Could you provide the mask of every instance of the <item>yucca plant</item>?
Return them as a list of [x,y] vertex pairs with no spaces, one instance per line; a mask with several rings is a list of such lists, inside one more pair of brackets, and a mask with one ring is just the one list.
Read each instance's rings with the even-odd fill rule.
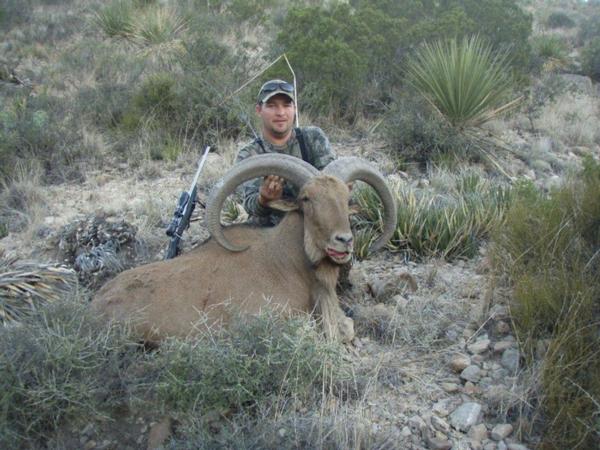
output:
[[93,22],[109,37],[127,38],[133,31],[133,10],[134,12],[133,4],[128,0],[114,0],[94,14],[93,18]]
[[187,23],[177,12],[172,9],[163,7],[152,7],[147,10],[135,21],[134,30],[131,36],[131,40],[141,46],[164,45],[181,45],[179,37],[187,28]]
[[0,262],[0,323],[5,324],[19,321],[44,303],[56,301],[75,287],[77,283],[77,278],[74,270],[38,263],[17,262],[13,259],[2,258]]
[[451,125],[460,128],[478,126],[515,106],[519,100],[505,101],[511,82],[508,69],[508,54],[494,51],[490,45],[477,36],[462,39],[461,43],[455,39],[424,44],[408,61],[406,69],[408,80]]

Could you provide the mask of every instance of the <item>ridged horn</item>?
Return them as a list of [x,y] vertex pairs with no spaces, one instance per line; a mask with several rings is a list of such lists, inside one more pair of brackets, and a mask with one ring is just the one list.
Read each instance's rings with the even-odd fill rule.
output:
[[373,187],[380,198],[382,202],[384,210],[384,219],[382,235],[369,247],[369,252],[373,252],[384,246],[392,236],[395,230],[397,223],[397,208],[394,196],[387,184],[383,176],[374,165],[362,159],[355,157],[343,157],[333,161],[323,169],[323,172],[337,177],[346,182],[351,182],[357,180],[363,181]]
[[233,244],[225,238],[220,221],[221,210],[226,199],[240,184],[252,179],[269,175],[278,175],[299,188],[308,180],[319,173],[313,166],[298,158],[287,155],[272,153],[252,156],[235,165],[221,178],[213,188],[207,201],[206,212],[206,223],[211,236],[224,248],[233,252],[245,251],[249,246],[241,246]]

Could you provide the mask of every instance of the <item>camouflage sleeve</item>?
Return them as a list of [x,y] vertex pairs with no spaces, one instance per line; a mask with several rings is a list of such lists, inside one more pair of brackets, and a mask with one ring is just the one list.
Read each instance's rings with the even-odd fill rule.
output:
[[[268,216],[271,210],[262,206],[258,202],[259,190],[262,183],[262,179],[254,179],[244,183],[238,188],[237,193],[243,198],[243,206],[249,215],[260,216]],[[236,164],[251,156],[258,155],[262,152],[259,146],[254,142],[247,145],[240,150],[236,158]]]
[[327,137],[321,129],[317,127],[306,127],[303,131],[304,135],[306,136],[307,146],[310,150],[312,154],[310,155],[312,163],[317,169],[321,170],[331,162],[336,159],[336,156],[332,149],[329,141]]

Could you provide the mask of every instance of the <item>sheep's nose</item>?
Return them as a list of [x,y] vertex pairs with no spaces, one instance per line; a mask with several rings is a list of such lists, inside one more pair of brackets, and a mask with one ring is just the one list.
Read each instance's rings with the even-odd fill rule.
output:
[[353,236],[352,233],[346,233],[342,234],[339,234],[335,236],[335,240],[339,242],[347,245],[351,245],[353,240]]

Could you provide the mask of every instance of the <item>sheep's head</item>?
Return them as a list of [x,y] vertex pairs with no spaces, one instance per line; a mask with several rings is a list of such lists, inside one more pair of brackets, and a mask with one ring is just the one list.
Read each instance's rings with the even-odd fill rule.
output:
[[242,251],[246,249],[229,242],[224,235],[219,221],[221,208],[227,196],[240,184],[250,179],[271,174],[279,175],[300,188],[298,198],[293,202],[276,201],[269,204],[270,207],[281,210],[301,210],[304,216],[304,240],[307,256],[315,264],[326,256],[339,265],[349,261],[352,253],[352,236],[349,219],[350,185],[355,180],[361,180],[371,185],[381,198],[384,211],[384,224],[382,236],[372,245],[371,250],[379,249],[391,236],[396,226],[396,207],[393,196],[380,173],[370,164],[358,158],[341,158],[333,162],[324,169],[322,173],[303,160],[286,155],[276,154],[265,154],[249,158],[234,166],[223,178],[211,193],[207,206],[207,225],[212,236],[222,246],[232,251]]

